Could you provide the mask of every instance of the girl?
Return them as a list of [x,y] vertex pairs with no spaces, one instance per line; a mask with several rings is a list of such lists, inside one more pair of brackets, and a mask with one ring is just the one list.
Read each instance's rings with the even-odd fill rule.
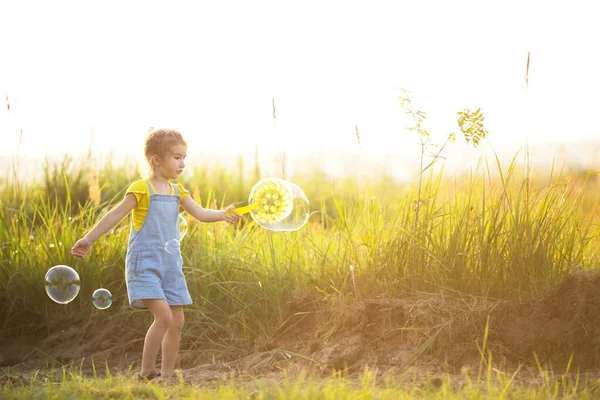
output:
[[[151,379],[161,376],[165,379],[173,376],[184,320],[183,307],[192,303],[182,270],[182,257],[178,251],[166,251],[165,243],[173,239],[179,239],[178,217],[180,205],[192,216],[202,222],[225,221],[234,225],[241,215],[231,212],[235,207],[231,206],[224,210],[211,210],[203,208],[195,202],[181,184],[174,185],[169,181],[180,177],[185,165],[187,145],[178,131],[161,129],[149,131],[145,143],[145,155],[150,167],[148,179],[137,181],[130,185],[123,200],[103,217],[83,238],[76,242],[71,251],[74,256],[83,257],[97,239],[117,224],[124,217],[133,211],[126,261],[126,281],[130,306],[135,309],[149,309],[155,318],[145,337],[140,374],[140,379]],[[154,370],[159,347],[162,351],[161,370]]]

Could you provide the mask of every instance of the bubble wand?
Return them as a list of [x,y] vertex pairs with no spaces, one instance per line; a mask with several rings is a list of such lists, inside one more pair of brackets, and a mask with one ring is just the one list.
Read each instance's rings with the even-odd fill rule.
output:
[[308,218],[310,210],[309,201],[301,188],[294,184],[282,179],[270,178],[261,180],[254,185],[250,193],[248,201],[248,205],[226,212],[229,214],[233,212],[240,214],[250,213],[253,219],[261,226],[267,229],[278,231],[294,231],[300,229],[306,222]]

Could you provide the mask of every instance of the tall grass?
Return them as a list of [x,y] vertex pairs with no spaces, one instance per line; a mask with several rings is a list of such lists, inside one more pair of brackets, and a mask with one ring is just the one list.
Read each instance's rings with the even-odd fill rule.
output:
[[[547,176],[535,175],[528,169],[518,166],[517,157],[507,166],[482,160],[477,168],[461,177],[446,177],[441,169],[429,169],[420,189],[420,214],[414,231],[416,186],[394,183],[384,177],[360,185],[350,179],[334,181],[316,171],[291,178],[308,193],[313,213],[304,229],[284,234],[263,230],[250,220],[234,228],[223,224],[202,224],[188,219],[190,231],[182,244],[185,271],[194,303],[188,310],[188,326],[193,327],[197,340],[237,340],[240,348],[272,342],[285,321],[290,304],[299,298],[353,298],[359,291],[363,297],[383,294],[396,297],[412,291],[412,275],[416,290],[447,293],[461,292],[482,296],[509,298],[533,295],[547,288],[573,269],[597,267],[598,255],[597,190],[595,177],[551,170]],[[90,199],[86,170],[73,169],[68,158],[60,165],[47,165],[43,181],[23,185],[15,197],[8,180],[0,191],[0,300],[5,306],[0,311],[0,332],[5,335],[44,325],[54,317],[80,319],[90,315],[90,294],[98,287],[110,288],[116,303],[106,313],[129,313],[123,275],[129,220],[125,220],[96,242],[84,261],[70,256],[71,245],[97,222],[100,215],[119,201],[130,181],[137,178],[137,171],[108,163],[97,171],[102,200],[97,208]],[[221,207],[233,203],[244,203],[252,183],[240,177],[241,171],[198,167],[184,182],[196,200],[207,207]],[[49,266],[67,263],[79,272],[82,283],[80,295],[68,306],[53,304],[44,292],[43,277]],[[353,264],[354,283],[348,267]],[[413,259],[413,242],[418,246]]]

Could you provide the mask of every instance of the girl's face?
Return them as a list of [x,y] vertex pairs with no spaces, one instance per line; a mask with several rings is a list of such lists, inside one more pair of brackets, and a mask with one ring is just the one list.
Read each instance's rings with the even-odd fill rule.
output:
[[186,145],[176,145],[168,152],[164,158],[159,158],[155,170],[163,177],[167,179],[177,179],[183,171],[185,167],[185,161],[187,149]]

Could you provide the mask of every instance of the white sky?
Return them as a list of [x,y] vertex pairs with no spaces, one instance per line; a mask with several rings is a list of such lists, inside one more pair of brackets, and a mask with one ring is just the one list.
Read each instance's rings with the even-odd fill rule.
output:
[[[27,155],[87,152],[92,123],[95,127],[94,150],[141,154],[143,136],[148,126],[178,128],[190,143],[190,152],[253,152],[256,140],[263,150],[285,145],[289,152],[356,151],[354,124],[358,124],[364,153],[379,155],[417,151],[414,135],[402,130],[407,124],[398,103],[394,88],[403,87],[412,91],[415,106],[429,113],[428,125],[439,143],[455,127],[458,109],[482,107],[492,144],[523,146],[526,136],[530,143],[600,137],[597,115],[600,104],[600,58],[598,52],[599,25],[593,2],[523,1],[276,1],[196,1],[192,2],[108,1],[0,2],[0,95],[16,100],[17,118],[0,111],[1,155],[14,153],[18,138],[18,125],[24,128],[22,151]],[[528,50],[531,54],[528,92],[522,89]],[[277,103],[277,124],[272,123],[271,98]]]

